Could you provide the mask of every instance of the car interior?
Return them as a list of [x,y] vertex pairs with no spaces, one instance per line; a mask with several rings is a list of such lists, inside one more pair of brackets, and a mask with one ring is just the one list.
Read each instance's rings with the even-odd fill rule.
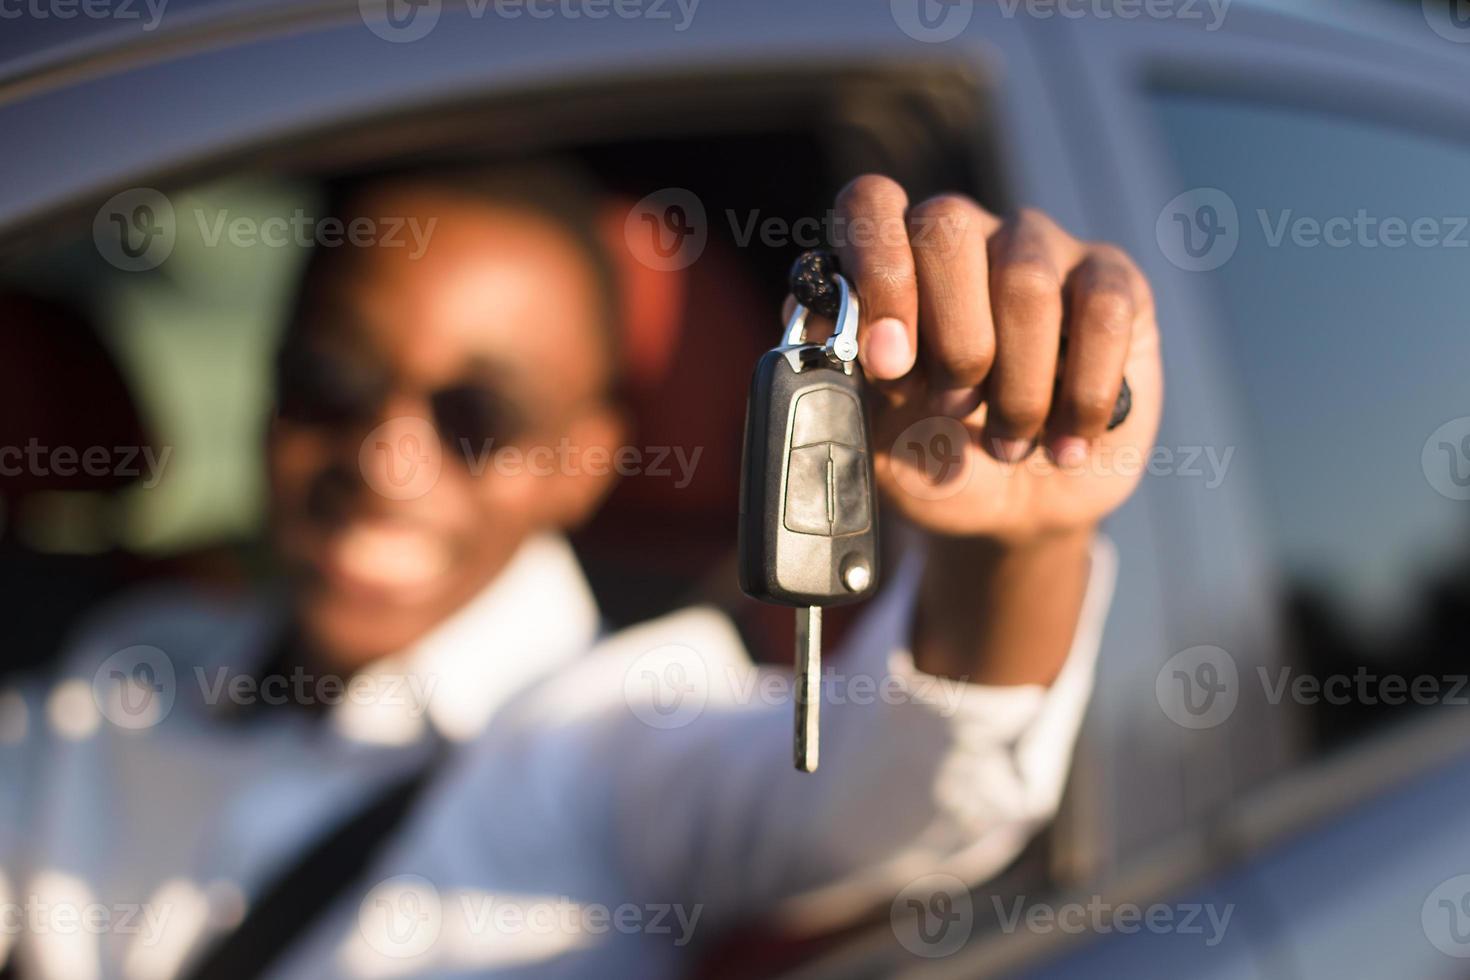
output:
[[[27,642],[9,646],[2,673],[43,666],[65,643],[71,626],[114,595],[168,582],[229,591],[247,588],[271,573],[260,540],[263,518],[259,447],[269,415],[271,357],[306,249],[205,247],[210,228],[241,214],[314,213],[334,182],[370,175],[557,156],[594,174],[607,201],[605,235],[623,277],[622,394],[642,446],[702,449],[687,487],[666,479],[625,479],[573,542],[610,628],[633,624],[694,602],[712,603],[731,613],[756,658],[778,664],[789,660],[789,614],[741,595],[734,571],[740,436],[751,364],[779,339],[788,266],[809,242],[772,236],[746,215],[793,220],[826,213],[835,190],[856,174],[876,169],[899,176],[916,194],[959,188],[999,211],[1008,203],[975,80],[960,72],[910,68],[752,76],[640,91],[548,91],[505,101],[452,104],[402,117],[374,118],[203,163],[157,179],[178,202],[178,240],[166,269],[142,277],[119,272],[97,257],[84,219],[62,214],[5,241],[0,276],[23,341],[7,363],[1,416],[16,425],[15,445],[38,433],[66,445],[186,447],[194,467],[178,466],[145,495],[137,486],[149,477],[141,459],[137,479],[100,484],[88,478],[6,483],[0,574],[12,589]],[[707,209],[709,236],[699,263],[661,271],[633,259],[623,221],[633,201],[669,185],[691,189]],[[776,971],[842,941],[847,934],[792,938],[758,921],[709,955],[705,974],[719,977]],[[839,639],[853,611],[834,610],[827,631]]]

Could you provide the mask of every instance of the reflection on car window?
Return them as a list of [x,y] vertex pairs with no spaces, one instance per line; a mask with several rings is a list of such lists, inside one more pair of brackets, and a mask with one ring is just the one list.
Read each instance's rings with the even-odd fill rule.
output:
[[1419,706],[1470,699],[1460,682],[1470,609],[1470,315],[1470,213],[1462,178],[1470,169],[1470,147],[1447,137],[1352,118],[1168,92],[1155,96],[1160,128],[1187,193],[1177,215],[1183,234],[1174,262],[1207,278],[1229,329],[1222,347],[1249,421],[1249,448],[1281,585],[1291,670],[1312,678],[1302,697],[1321,747],[1337,744],[1375,722]]

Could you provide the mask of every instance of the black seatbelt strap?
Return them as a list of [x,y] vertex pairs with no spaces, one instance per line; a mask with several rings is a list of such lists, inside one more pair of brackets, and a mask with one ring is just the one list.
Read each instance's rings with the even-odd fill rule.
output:
[[[186,975],[183,980],[251,980],[263,976],[294,940],[300,937],[319,915],[361,876],[372,859],[401,824],[438,769],[443,754],[442,749],[429,764],[392,783],[346,821],[334,827],[269,885],[238,928],[215,944]],[[10,959],[0,966],[0,980],[21,980],[13,950]]]
[[442,747],[434,761],[407,777],[394,782],[349,819],[328,831],[301,857],[266,887],[239,927],[212,946],[182,980],[254,980],[264,975],[296,939],[300,938],[330,904],[356,883],[406,816],[439,769],[443,754]]

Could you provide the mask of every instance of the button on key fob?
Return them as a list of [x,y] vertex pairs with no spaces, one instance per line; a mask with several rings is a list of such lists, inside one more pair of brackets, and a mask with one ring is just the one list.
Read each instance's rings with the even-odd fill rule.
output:
[[752,597],[798,608],[795,692],[796,712],[795,767],[812,772],[818,763],[818,719],[822,607],[864,599],[876,589],[878,574],[876,498],[861,371],[856,364],[858,301],[844,278],[833,273],[836,294],[836,332],[823,344],[806,342],[808,306],[798,305],[787,326],[783,342],[760,358],[752,379],[746,418],[740,507],[739,572],[741,588]]

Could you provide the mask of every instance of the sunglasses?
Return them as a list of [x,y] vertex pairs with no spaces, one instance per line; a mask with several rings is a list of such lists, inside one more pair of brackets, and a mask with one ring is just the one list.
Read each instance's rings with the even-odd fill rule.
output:
[[[347,352],[330,351],[309,342],[288,343],[280,350],[276,365],[277,417],[293,424],[318,429],[345,429],[373,423],[396,387],[391,373],[379,364]],[[514,440],[528,429],[526,414],[494,384],[483,380],[466,380],[422,393],[441,440],[450,448],[473,452],[487,446]]]

